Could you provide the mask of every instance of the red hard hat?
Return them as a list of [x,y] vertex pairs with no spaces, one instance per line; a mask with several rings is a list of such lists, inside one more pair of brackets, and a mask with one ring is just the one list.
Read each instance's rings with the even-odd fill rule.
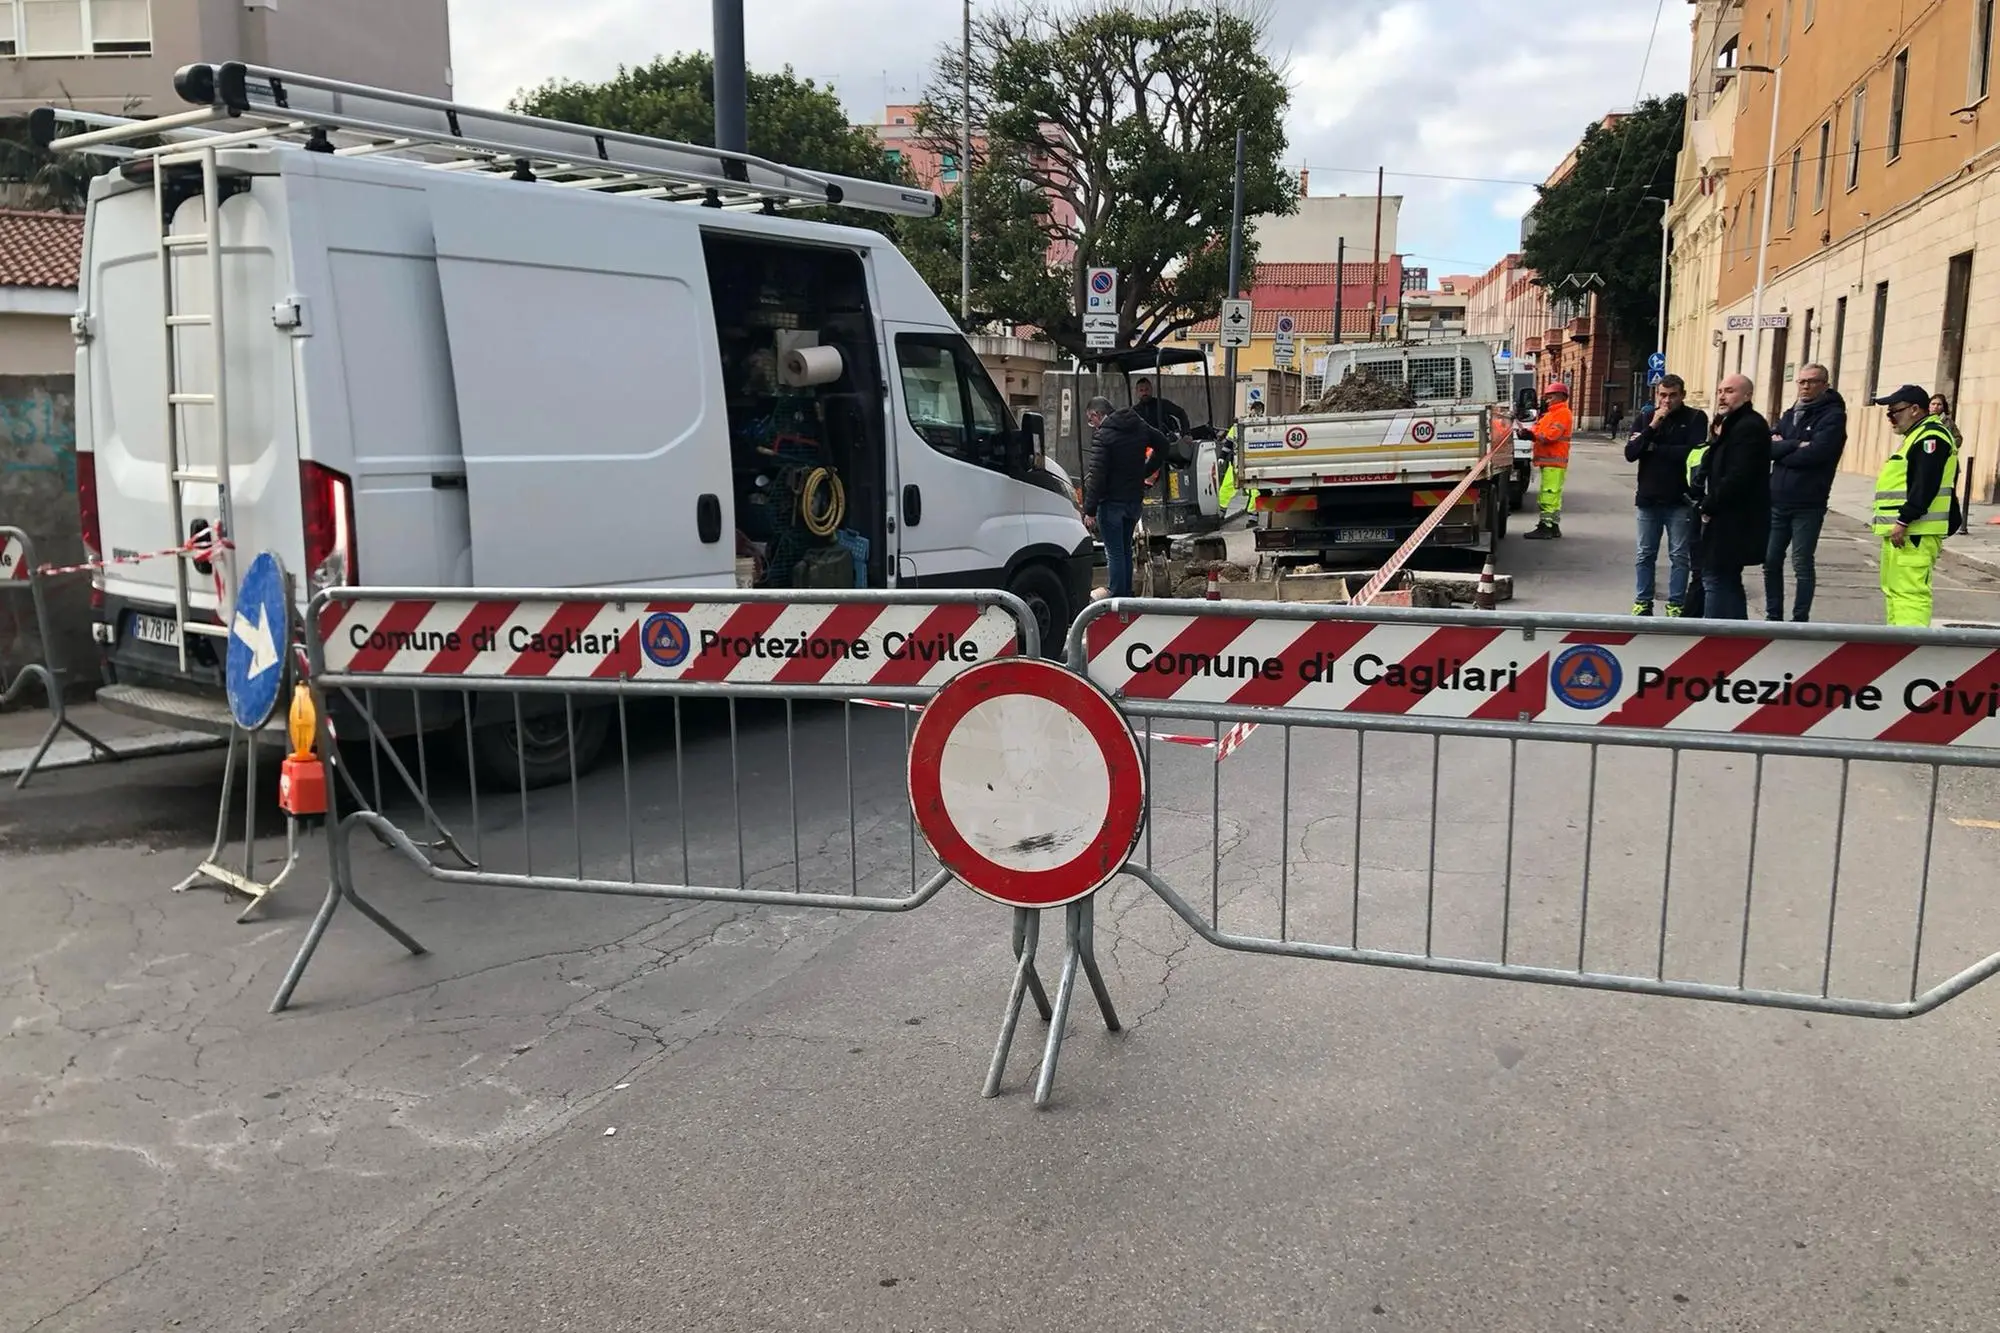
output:
[[1569,392],[1566,385],[1558,380],[1550,383],[1544,391],[1547,396],[1559,395],[1567,397]]

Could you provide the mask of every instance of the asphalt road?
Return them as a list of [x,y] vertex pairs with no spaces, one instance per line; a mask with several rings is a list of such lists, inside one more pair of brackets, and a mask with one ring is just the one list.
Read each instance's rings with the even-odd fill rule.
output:
[[[339,915],[289,1014],[263,1013],[324,883],[320,840],[268,919],[243,926],[216,892],[167,893],[207,844],[219,759],[202,755],[54,774],[0,800],[0,871],[10,927],[0,939],[0,1330],[420,1330],[1121,1329],[1989,1330],[1999,1290],[1990,1121],[2000,1096],[1990,1037],[2000,989],[1985,986],[1911,1023],[1845,1019],[1233,954],[1202,943],[1145,888],[1122,880],[1099,905],[1099,946],[1126,1031],[1109,1035],[1080,996],[1050,1110],[1029,1103],[1043,1027],[1030,1015],[999,1100],[978,1097],[1010,970],[1007,912],[956,887],[901,916],[708,906],[452,887],[426,881],[366,837],[355,844],[360,885],[432,952],[412,959],[351,911]],[[1672,883],[1665,883],[1667,757],[1603,752],[1592,807],[1585,755],[1521,746],[1512,878],[1503,891],[1509,758],[1504,744],[1388,737],[1294,736],[1288,796],[1282,733],[1266,728],[1221,771],[1195,750],[1157,745],[1150,862],[1189,901],[1239,932],[1276,931],[1306,938],[1451,952],[1554,965],[1652,973],[1664,897],[1670,975],[1816,991],[1825,961],[1839,766],[1690,755],[1681,765]],[[631,781],[615,763],[572,792],[479,793],[478,856],[499,869],[616,875],[678,877],[684,864],[696,879],[897,895],[923,876],[901,790],[902,716],[870,709],[796,710],[744,709],[732,738],[725,712],[635,714]],[[1909,866],[1929,809],[1928,771],[1853,767],[1829,980],[1835,994],[1895,998],[1910,983],[1915,913]],[[1505,545],[1520,607],[1618,612],[1630,604],[1630,470],[1582,444],[1561,543]],[[2000,912],[1989,906],[2000,784],[1956,773],[1940,783],[1923,984],[2000,948]],[[1821,618],[1875,619],[1870,542],[1831,519],[1821,553]],[[427,766],[444,819],[472,846],[474,821],[461,765],[441,753]],[[1943,615],[2000,621],[2000,588],[1945,572]]]

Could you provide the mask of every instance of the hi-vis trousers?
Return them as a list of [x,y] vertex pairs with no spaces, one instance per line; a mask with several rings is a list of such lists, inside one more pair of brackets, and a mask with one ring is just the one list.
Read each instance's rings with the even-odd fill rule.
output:
[[1935,535],[1906,536],[1904,547],[1898,548],[1885,536],[1881,543],[1881,585],[1884,596],[1887,625],[1925,627],[1931,625],[1933,610],[1933,575],[1941,552],[1942,538]]
[[1558,523],[1561,515],[1562,499],[1567,469],[1563,466],[1540,466],[1539,470],[1539,484],[1538,501],[1541,524],[1552,525]]

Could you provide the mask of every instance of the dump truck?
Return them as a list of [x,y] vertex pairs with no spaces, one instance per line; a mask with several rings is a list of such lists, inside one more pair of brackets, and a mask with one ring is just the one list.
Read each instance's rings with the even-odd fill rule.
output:
[[1352,372],[1385,387],[1405,406],[1363,411],[1311,411],[1242,421],[1241,484],[1255,490],[1255,546],[1261,553],[1307,555],[1328,564],[1388,553],[1399,547],[1470,472],[1475,480],[1426,540],[1426,545],[1491,551],[1506,533],[1513,462],[1510,456],[1489,460],[1497,391],[1491,346],[1475,339],[1415,344],[1369,344],[1335,348],[1329,353],[1323,384],[1338,385]]

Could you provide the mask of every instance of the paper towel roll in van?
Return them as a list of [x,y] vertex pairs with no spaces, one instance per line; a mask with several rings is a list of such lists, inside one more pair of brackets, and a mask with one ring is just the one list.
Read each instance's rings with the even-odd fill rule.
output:
[[790,349],[782,360],[782,379],[787,385],[800,387],[832,383],[840,378],[844,368],[842,356],[837,348],[825,346],[806,346]]

